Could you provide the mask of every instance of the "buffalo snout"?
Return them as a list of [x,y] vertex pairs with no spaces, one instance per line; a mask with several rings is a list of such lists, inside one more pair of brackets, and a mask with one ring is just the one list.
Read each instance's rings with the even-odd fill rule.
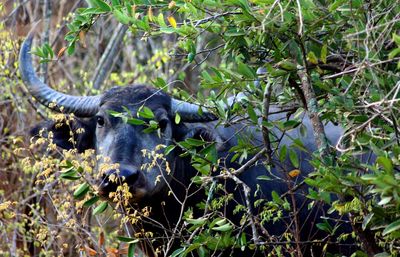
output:
[[109,170],[103,174],[102,178],[99,184],[99,194],[104,197],[108,197],[108,196],[110,192],[114,192],[116,191],[118,186],[123,184],[127,182],[128,186],[132,186],[138,179],[138,171],[135,169],[121,168],[119,169],[113,169]]

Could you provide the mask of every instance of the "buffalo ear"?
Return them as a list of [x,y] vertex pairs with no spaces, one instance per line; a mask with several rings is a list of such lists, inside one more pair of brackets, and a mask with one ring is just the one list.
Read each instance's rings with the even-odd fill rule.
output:
[[[32,137],[47,137],[48,133],[52,131],[53,137],[53,142],[58,146],[62,148],[67,150],[75,148],[80,152],[82,152],[88,149],[91,149],[95,147],[95,135],[96,123],[93,118],[83,119],[79,119],[75,118],[74,120],[68,122],[68,125],[65,120],[60,122],[52,121],[48,121],[42,122],[34,127],[30,132]],[[74,143],[72,143],[71,138],[73,134]]]

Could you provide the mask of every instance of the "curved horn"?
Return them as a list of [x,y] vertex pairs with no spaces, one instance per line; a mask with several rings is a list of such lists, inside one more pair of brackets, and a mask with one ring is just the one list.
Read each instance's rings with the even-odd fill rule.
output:
[[[218,118],[214,115],[198,105],[185,102],[180,100],[175,99],[171,99],[171,109],[173,113],[179,113],[183,121],[190,122],[201,122],[217,120]],[[199,108],[202,108],[202,114],[199,114]]]
[[[21,48],[19,58],[20,68],[20,73],[23,81],[27,87],[31,95],[39,102],[47,107],[56,111],[61,112],[60,107],[63,107],[62,112],[67,113],[73,113],[77,116],[82,117],[89,117],[95,115],[98,111],[100,100],[100,96],[73,96],[61,93],[52,89],[38,78],[32,63],[32,58],[30,52],[34,34],[34,28],[33,28],[26,39],[23,43]],[[58,105],[56,106],[52,106],[49,104],[54,102]]]

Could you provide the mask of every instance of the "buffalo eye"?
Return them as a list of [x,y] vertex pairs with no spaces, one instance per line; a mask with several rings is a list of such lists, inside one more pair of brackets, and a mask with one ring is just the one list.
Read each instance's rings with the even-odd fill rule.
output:
[[104,124],[105,122],[103,117],[101,116],[97,116],[96,119],[97,125],[100,127],[104,126]]
[[160,127],[161,132],[164,132],[167,127],[169,120],[167,119],[161,119],[158,123],[159,129]]

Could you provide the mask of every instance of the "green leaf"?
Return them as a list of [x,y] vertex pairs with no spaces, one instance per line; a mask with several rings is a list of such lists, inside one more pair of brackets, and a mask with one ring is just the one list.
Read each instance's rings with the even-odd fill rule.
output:
[[383,237],[384,236],[395,231],[400,229],[400,219],[398,220],[394,222],[393,222],[386,227],[382,233]]
[[139,116],[146,119],[153,119],[155,117],[154,114],[151,109],[145,106],[142,106],[142,108],[140,108],[138,112],[138,116]]
[[128,252],[128,257],[134,257],[134,255],[136,247],[136,243],[131,243],[130,245],[129,243]]
[[83,204],[84,207],[89,207],[96,203],[100,198],[100,197],[96,195],[97,196],[94,196],[88,200],[84,202],[86,203]]
[[233,226],[229,223],[227,223],[225,224],[217,227],[213,227],[212,230],[216,231],[225,232],[232,230]]
[[38,47],[34,48],[31,52],[33,52],[31,53],[42,58],[46,58],[46,56],[43,51],[40,47]]
[[287,152],[287,146],[285,145],[283,145],[280,150],[279,155],[279,159],[281,163],[282,161],[282,163],[286,160]]
[[47,52],[47,56],[51,56],[49,57],[52,58],[54,57],[54,53],[52,49],[48,43],[45,43],[43,47],[46,51]]
[[126,122],[129,124],[134,125],[144,125],[145,123],[145,121],[139,119],[133,118],[128,118]]
[[196,147],[201,146],[206,144],[208,142],[201,140],[192,138],[188,138],[183,142],[185,142],[192,146]]
[[171,255],[171,257],[177,257],[178,256],[185,251],[186,248],[178,248],[180,249],[176,249]]
[[139,241],[139,239],[135,238],[121,236],[117,236],[117,240],[119,240],[119,241],[132,244],[140,242]]
[[193,219],[188,218],[184,220],[186,221],[186,222],[190,224],[197,225],[202,225],[206,223],[208,219],[207,218],[203,218]]
[[187,57],[189,63],[193,62],[194,58],[195,58],[196,54],[192,52],[190,52]]
[[280,62],[276,65],[280,68],[284,70],[292,71],[297,70],[297,65],[294,63],[290,61],[284,60]]
[[130,17],[126,14],[125,14],[121,11],[117,9],[116,8],[113,12],[114,16],[117,20],[119,22],[126,25],[130,23]]
[[195,163],[191,165],[193,166],[193,167],[203,175],[207,176],[208,175],[209,175],[211,168],[212,167],[208,164],[204,165],[206,164],[200,163]]
[[158,24],[162,27],[167,27],[167,24],[165,22],[164,17],[162,12],[161,11],[157,17],[157,20]]
[[89,184],[85,182],[86,183],[81,184],[74,192],[73,194],[74,198],[77,198],[78,199],[84,196],[89,190],[90,186]]
[[327,44],[324,44],[321,50],[320,58],[323,63],[326,64],[327,60],[327,55],[328,51]]
[[323,223],[318,223],[317,222],[316,227],[319,229],[328,233],[332,233],[333,228],[332,227],[325,219]]
[[169,34],[175,33],[177,30],[177,29],[170,27],[162,27],[161,29],[160,27],[160,32],[164,33]]
[[344,4],[347,0],[338,0],[336,1],[330,5],[328,10],[330,11],[328,12],[331,12],[335,11],[339,7]]
[[273,190],[271,193],[272,198],[273,202],[277,203],[278,204],[283,204],[284,202],[280,197],[278,193],[277,192]]
[[111,0],[111,2],[112,6],[116,6],[120,5],[120,1],[118,0]]
[[107,12],[111,11],[111,7],[105,2],[101,0],[91,0],[91,4],[92,3],[94,7],[98,7],[101,11],[106,12]]
[[76,180],[80,178],[80,176],[78,174],[76,169],[73,166],[69,168],[65,170],[64,170],[60,176],[60,178],[68,180]]
[[247,108],[248,114],[253,123],[257,123],[258,122],[258,118],[256,113],[251,105],[248,105]]
[[75,167],[71,165],[64,166],[60,166],[60,167],[64,167],[66,168],[62,170],[61,173],[64,174],[71,172],[71,171],[76,173]]
[[296,120],[289,120],[283,123],[283,129],[286,131],[290,130],[297,127],[297,126],[301,124],[302,123]]
[[391,174],[393,173],[393,165],[391,159],[388,158],[383,156],[379,156],[376,160],[377,163],[387,172]]
[[259,176],[255,179],[265,181],[270,181],[273,179],[271,178],[270,177],[265,175],[260,175],[262,176]]
[[239,62],[238,65],[238,72],[246,78],[249,79],[256,79],[256,74],[250,67],[245,64],[241,62]]
[[97,215],[102,213],[107,209],[108,205],[109,204],[105,201],[101,202],[93,211],[93,215]]
[[386,197],[382,197],[382,199],[378,202],[379,203],[377,204],[382,206],[388,204],[393,198],[390,196]]
[[176,145],[171,145],[167,146],[164,150],[164,154],[167,155],[172,151],[175,149]]
[[318,64],[318,59],[315,54],[315,53],[311,51],[309,52],[308,52],[307,56],[307,60],[313,64]]
[[375,213],[370,212],[372,213],[369,213],[366,217],[365,216],[362,224],[362,228],[364,231],[367,227],[372,218],[373,218],[374,214]]
[[201,74],[203,79],[207,82],[209,83],[213,83],[214,81],[210,74],[206,71],[204,69]]
[[197,250],[198,254],[199,257],[204,257],[208,256],[208,255],[207,251],[205,247],[201,245]]
[[75,42],[71,42],[67,49],[67,51],[68,55],[72,55],[74,53],[75,49]]
[[80,179],[80,176],[71,176],[66,175],[62,176],[63,179],[68,180],[74,181]]
[[181,120],[181,117],[178,112],[177,114],[176,112],[175,117],[175,124],[179,124]]
[[393,39],[398,47],[399,45],[400,47],[400,36],[394,33],[393,34]]
[[388,58],[388,59],[392,59],[396,57],[396,56],[400,54],[400,48],[397,48],[393,50],[389,53]]
[[295,151],[291,149],[289,151],[289,158],[291,162],[294,167],[299,168],[299,162],[298,157],[296,151]]

